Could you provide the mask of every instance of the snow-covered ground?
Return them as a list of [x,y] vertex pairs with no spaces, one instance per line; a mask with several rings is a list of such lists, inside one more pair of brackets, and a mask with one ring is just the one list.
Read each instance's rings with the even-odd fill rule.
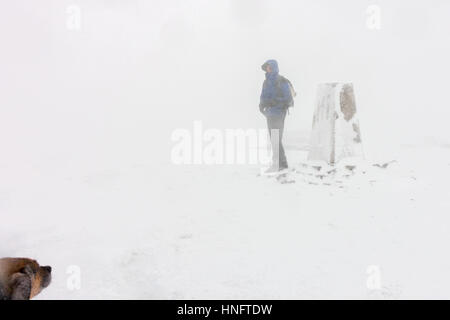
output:
[[[208,166],[132,163],[124,163],[116,167],[60,172],[51,167],[18,171],[7,167],[1,167],[0,209],[8,214],[7,223],[0,224],[0,242],[9,245],[0,247],[0,256],[21,256],[38,257],[39,261],[53,266],[53,284],[37,298],[43,299],[160,298],[164,299],[259,298],[450,298],[448,270],[450,266],[447,250],[450,239],[450,191],[445,186],[450,175],[450,149],[448,145],[403,146],[387,161],[396,160],[385,169],[373,166],[368,162],[340,184],[322,185],[309,184],[295,172],[296,184],[280,184],[274,178],[258,177],[259,166]],[[306,151],[289,149],[287,154],[292,166],[297,168],[306,156]],[[369,286],[372,270],[379,270],[380,288]],[[73,287],[74,272],[81,270],[79,289]]]
[[[0,256],[27,256],[53,267],[53,282],[36,299],[193,298],[450,298],[450,259],[447,255],[450,233],[450,196],[449,192],[450,160],[448,85],[450,46],[448,39],[450,2],[446,0],[345,1],[321,0],[115,0],[15,0],[1,3],[0,22]],[[292,82],[298,94],[294,108],[286,120],[288,161],[295,170],[288,178],[296,183],[280,184],[276,179],[258,176],[261,168],[255,165],[175,165],[170,161],[173,131],[184,128],[190,133],[196,120],[213,130],[266,128],[265,118],[257,110],[264,74],[259,66],[268,59],[278,59],[281,74]],[[319,83],[353,82],[366,160],[351,171],[341,164],[334,177],[329,173],[321,179],[310,166],[304,166]]]

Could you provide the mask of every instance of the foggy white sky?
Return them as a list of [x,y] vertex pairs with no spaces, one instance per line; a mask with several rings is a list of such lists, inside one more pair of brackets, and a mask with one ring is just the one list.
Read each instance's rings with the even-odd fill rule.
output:
[[[305,1],[245,0],[191,1],[157,0],[27,0],[1,1],[0,26],[1,49],[0,144],[2,151],[1,165],[43,163],[52,160],[70,165],[70,161],[78,156],[80,161],[91,161],[97,157],[114,158],[126,155],[135,158],[168,160],[170,144],[170,133],[177,128],[192,128],[192,120],[202,120],[207,127],[228,128],[264,128],[265,121],[258,111],[259,95],[264,75],[259,66],[267,59],[278,59],[280,72],[291,80],[299,94],[295,108],[287,120],[287,130],[310,130],[317,82],[350,81],[354,83],[363,139],[366,149],[395,141],[414,144],[422,135],[447,140],[449,108],[447,83],[450,70],[449,20],[450,4],[444,0],[422,1],[309,0]],[[366,26],[366,9],[371,3],[381,6],[381,31],[369,30]],[[68,30],[66,7],[74,4],[81,8],[81,30]]]

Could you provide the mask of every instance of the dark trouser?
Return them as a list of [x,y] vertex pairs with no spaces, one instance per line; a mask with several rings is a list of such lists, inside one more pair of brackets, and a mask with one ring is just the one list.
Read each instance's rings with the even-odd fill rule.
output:
[[281,169],[289,167],[286,159],[285,152],[282,142],[284,127],[284,123],[286,115],[286,110],[284,110],[279,113],[273,114],[267,114],[267,123],[271,141],[273,157],[273,161],[272,165],[277,167]]

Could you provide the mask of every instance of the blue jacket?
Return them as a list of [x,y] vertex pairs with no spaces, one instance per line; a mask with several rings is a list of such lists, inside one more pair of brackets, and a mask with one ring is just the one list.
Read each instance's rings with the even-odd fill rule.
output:
[[284,81],[280,81],[280,78],[278,64],[276,60],[269,60],[261,66],[264,71],[268,64],[272,69],[270,73],[266,72],[266,78],[263,84],[262,92],[260,98],[260,111],[267,116],[272,116],[281,115],[286,112],[288,103],[292,99],[291,92],[290,88],[288,83]]

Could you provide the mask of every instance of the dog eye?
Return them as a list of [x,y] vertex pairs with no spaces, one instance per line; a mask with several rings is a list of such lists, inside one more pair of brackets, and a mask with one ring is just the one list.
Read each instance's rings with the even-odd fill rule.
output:
[[42,268],[49,273],[51,273],[52,269],[51,266],[46,266],[42,267]]

